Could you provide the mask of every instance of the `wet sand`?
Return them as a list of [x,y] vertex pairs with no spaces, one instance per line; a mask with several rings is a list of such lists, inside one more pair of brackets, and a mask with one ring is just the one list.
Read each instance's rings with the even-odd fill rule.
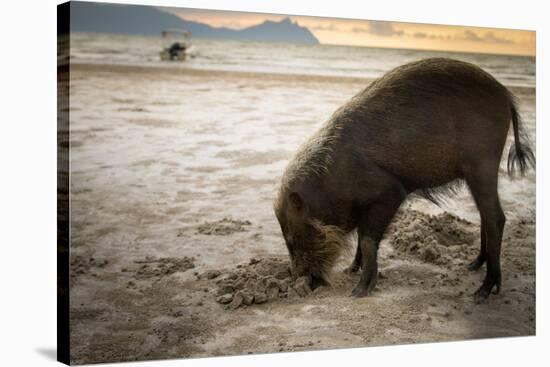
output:
[[[490,297],[485,304],[475,305],[471,295],[483,281],[484,268],[472,273],[466,268],[479,249],[479,215],[466,188],[439,208],[421,199],[406,201],[381,246],[379,263],[381,276],[374,294],[361,300],[348,297],[359,276],[343,274],[342,270],[352,259],[342,259],[334,271],[334,285],[310,291],[288,281],[283,273],[288,256],[271,206],[281,174],[293,152],[333,111],[371,81],[365,79],[213,71],[76,64],[71,67],[71,350],[73,363],[84,363],[209,356],[446,341],[535,334],[535,174],[531,171],[523,178],[509,179],[502,163],[499,190],[507,218],[502,251],[503,285],[500,295]],[[525,125],[534,143],[535,131],[535,89],[512,88],[518,97]]]

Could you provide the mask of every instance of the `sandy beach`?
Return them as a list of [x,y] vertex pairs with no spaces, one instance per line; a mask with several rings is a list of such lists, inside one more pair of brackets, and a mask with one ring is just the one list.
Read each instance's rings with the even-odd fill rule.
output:
[[[86,363],[279,352],[535,335],[535,172],[531,170],[523,177],[509,178],[502,160],[499,185],[500,198],[507,217],[502,250],[503,285],[501,293],[476,306],[471,296],[484,279],[485,267],[474,273],[466,268],[479,249],[479,214],[466,188],[440,207],[421,199],[406,201],[381,244],[379,262],[381,277],[373,295],[359,299],[349,297],[358,277],[342,273],[352,258],[342,258],[334,272],[335,285],[293,295],[283,283],[263,301],[237,300],[238,280],[252,273],[259,275],[250,282],[261,281],[288,259],[272,205],[283,169],[298,146],[341,105],[372,81],[367,79],[324,76],[258,73],[72,63],[70,84],[71,158],[71,352],[73,364]],[[535,150],[535,88],[514,86],[524,123]],[[217,298],[226,293],[233,294],[225,305]],[[230,292],[221,291],[230,279],[235,281]]]

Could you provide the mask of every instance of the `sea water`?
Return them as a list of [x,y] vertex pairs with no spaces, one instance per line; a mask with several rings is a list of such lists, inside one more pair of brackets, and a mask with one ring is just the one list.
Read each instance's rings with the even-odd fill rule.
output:
[[408,62],[430,57],[446,57],[470,62],[481,67],[507,86],[535,87],[536,57],[433,51],[329,45],[304,45],[284,43],[198,39],[192,39],[193,56],[184,62],[161,62],[159,54],[164,45],[160,37],[117,35],[102,33],[73,33],[71,37],[71,61],[78,63],[94,63],[183,68],[270,73],[301,74],[328,76],[376,78],[395,67]]

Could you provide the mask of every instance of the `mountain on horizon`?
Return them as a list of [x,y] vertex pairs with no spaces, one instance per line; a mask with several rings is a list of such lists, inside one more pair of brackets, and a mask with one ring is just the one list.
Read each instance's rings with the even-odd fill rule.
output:
[[163,30],[173,28],[185,29],[191,32],[192,36],[196,38],[209,38],[231,40],[286,42],[304,44],[320,44],[317,39],[308,28],[299,25],[287,17],[278,22],[267,20],[260,24],[239,30],[223,27],[214,27],[204,23],[186,20],[152,6],[112,4],[75,1],[70,1],[70,32],[98,32],[137,35],[159,35]]

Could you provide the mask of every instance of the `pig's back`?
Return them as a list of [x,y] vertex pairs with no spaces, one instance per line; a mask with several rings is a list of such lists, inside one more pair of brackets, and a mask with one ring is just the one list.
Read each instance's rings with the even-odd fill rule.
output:
[[[341,125],[342,141],[354,150],[356,154],[366,156],[387,170],[417,186],[438,186],[456,178],[464,164],[463,157],[479,154],[492,148],[482,141],[490,134],[503,134],[505,140],[510,118],[510,92],[490,75],[474,65],[450,59],[427,59],[396,68],[374,82],[335,114],[336,123]],[[471,154],[465,151],[479,149]],[[502,126],[504,120],[508,125]]]

